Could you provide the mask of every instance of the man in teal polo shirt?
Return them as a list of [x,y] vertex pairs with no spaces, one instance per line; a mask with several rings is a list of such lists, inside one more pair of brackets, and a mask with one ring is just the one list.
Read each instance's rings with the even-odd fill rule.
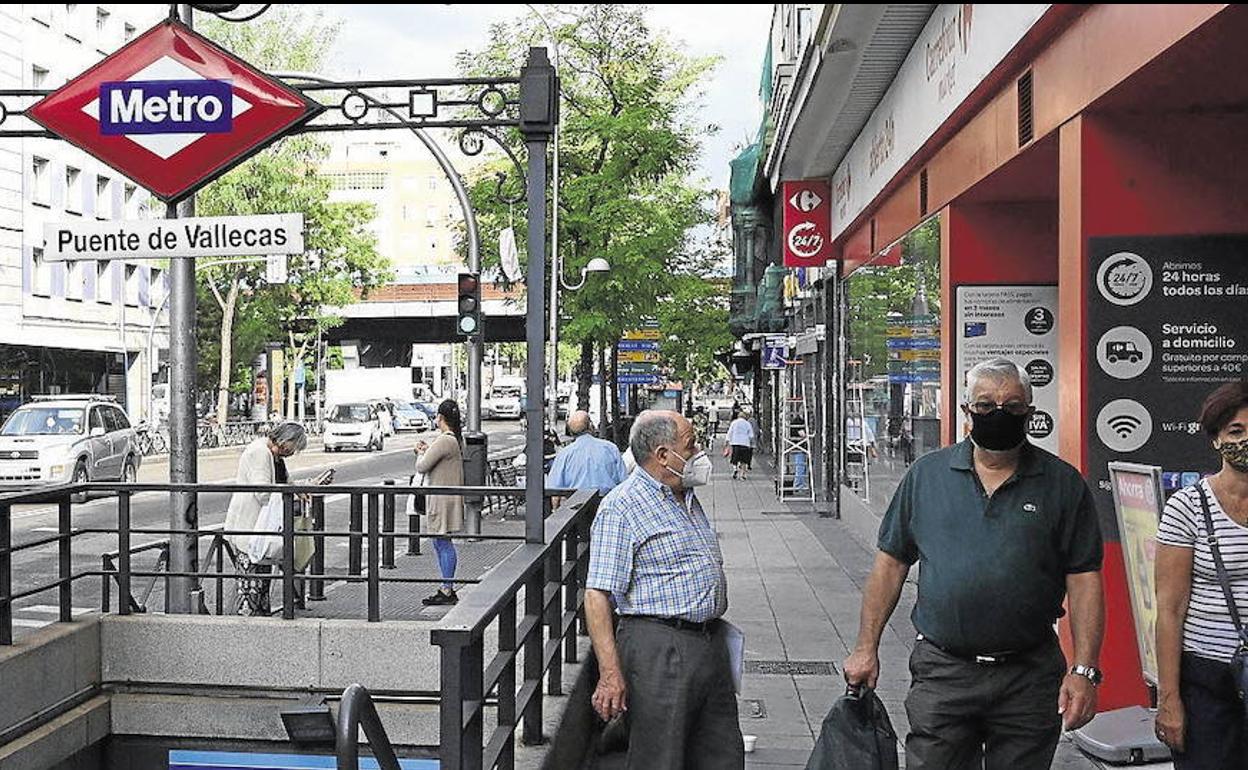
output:
[[[881,525],[876,559],[864,591],[858,640],[843,669],[849,685],[875,687],[880,671],[878,652],[881,636],[912,564],[920,563],[918,596],[912,617],[918,635],[910,661],[912,681],[906,704],[911,731],[905,742],[908,770],[959,770],[982,765],[987,770],[1048,770],[1062,729],[1075,729],[1087,723],[1096,712],[1097,667],[1104,626],[1104,603],[1100,576],[1102,545],[1091,490],[1075,468],[1025,440],[1033,393],[1026,373],[1005,359],[981,362],[968,373],[964,410],[973,423],[969,439],[919,459],[901,482]],[[1074,659],[1068,665],[1052,629],[1069,596]]]

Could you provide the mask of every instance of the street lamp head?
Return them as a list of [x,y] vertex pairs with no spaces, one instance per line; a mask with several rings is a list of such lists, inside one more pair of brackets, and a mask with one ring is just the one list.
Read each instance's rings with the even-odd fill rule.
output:
[[585,268],[585,273],[598,273],[609,272],[612,268],[606,259],[599,257],[591,259],[587,266]]

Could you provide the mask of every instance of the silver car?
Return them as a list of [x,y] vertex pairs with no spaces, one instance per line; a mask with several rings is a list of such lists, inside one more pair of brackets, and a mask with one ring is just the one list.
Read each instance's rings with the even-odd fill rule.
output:
[[15,410],[0,428],[0,488],[28,488],[74,482],[105,481],[134,482],[142,458],[132,426],[124,411],[111,396],[88,395],[84,396],[40,396]]

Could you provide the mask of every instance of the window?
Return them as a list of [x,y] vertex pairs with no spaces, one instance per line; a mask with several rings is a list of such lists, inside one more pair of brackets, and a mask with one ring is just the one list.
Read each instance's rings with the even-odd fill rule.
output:
[[428,206],[426,210],[426,226],[433,227],[437,219],[437,206]]
[[128,219],[134,219],[138,218],[139,203],[136,186],[131,184],[124,185],[123,202],[123,218]]
[[97,7],[96,14],[96,29],[98,34],[102,35],[106,34],[109,25],[110,13],[104,9]]
[[76,42],[81,42],[80,33],[80,20],[78,17],[78,4],[65,4],[64,30],[67,38]]
[[97,271],[97,284],[96,297],[97,301],[107,304],[111,304],[114,300],[112,280],[111,262],[107,261],[99,261],[94,263]]
[[402,217],[404,221],[410,221],[414,220],[416,216],[415,211],[415,207],[409,204],[404,204],[402,208]]
[[65,295],[67,299],[77,301],[82,301],[84,297],[84,293],[85,267],[89,267],[89,263],[77,261],[70,261],[66,263],[66,277],[67,282]]
[[124,296],[126,305],[137,307],[139,303],[139,279],[138,270],[136,265],[124,265]]
[[96,177],[96,191],[95,212],[98,219],[113,219],[115,215],[112,198],[112,185],[111,180],[101,175]]
[[428,180],[428,189],[431,191],[436,191],[438,188],[438,180],[436,176],[431,176]]
[[65,175],[65,209],[70,212],[77,213],[81,212],[83,199],[81,179],[81,173],[79,169],[67,165]]
[[135,38],[137,33],[136,27],[129,23],[124,23],[124,42],[129,42]]
[[97,428],[108,432],[109,428],[105,424],[104,415],[107,410],[103,407],[96,407],[89,410],[89,431],[94,432]]
[[48,84],[49,70],[37,65],[32,65],[31,72],[31,88],[38,89],[46,88]]
[[51,284],[51,267],[44,259],[44,249],[36,247],[32,249],[31,274],[31,294],[38,296],[50,296]]
[[115,431],[127,429],[131,427],[124,413],[120,408],[110,406],[104,408],[106,424],[110,433]]
[[50,162],[46,159],[38,157],[32,157],[33,194],[32,201],[43,206],[49,206],[51,197]]
[[386,186],[386,172],[345,172],[327,174],[332,190],[347,190],[351,191],[366,190],[383,190]]
[[164,273],[160,268],[152,267],[150,271],[150,283],[149,290],[150,306],[155,309],[159,310],[163,303],[165,294]]

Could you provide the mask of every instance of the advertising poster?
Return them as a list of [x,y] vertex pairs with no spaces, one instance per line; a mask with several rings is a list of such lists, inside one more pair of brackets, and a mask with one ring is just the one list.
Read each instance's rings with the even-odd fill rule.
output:
[[1196,420],[1203,400],[1218,385],[1248,376],[1248,237],[1239,236],[1093,238],[1088,242],[1087,301],[1088,379],[1086,407],[1089,482],[1097,495],[1104,532],[1112,536],[1117,524],[1108,513],[1112,510],[1108,463],[1118,460],[1160,466],[1163,494],[1185,486],[1218,469],[1220,463]]
[[956,287],[956,397],[961,404],[967,372],[977,364],[995,358],[1008,359],[1027,372],[1032,385],[1035,410],[1028,425],[1028,434],[1032,443],[1054,454],[1058,452],[1059,427],[1056,420],[1058,409],[1057,347],[1059,330],[1057,320],[1057,287],[1053,285],[965,285]]
[[1138,648],[1144,677],[1150,683],[1157,685],[1155,574],[1156,539],[1162,506],[1161,471],[1160,467],[1112,462],[1108,468],[1122,548]]

